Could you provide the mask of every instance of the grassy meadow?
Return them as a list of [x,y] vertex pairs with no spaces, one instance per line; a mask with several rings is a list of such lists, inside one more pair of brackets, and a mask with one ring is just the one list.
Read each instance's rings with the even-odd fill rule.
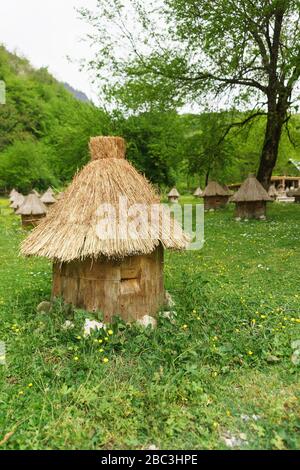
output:
[[[51,288],[51,264],[45,260],[21,258],[18,254],[19,244],[26,234],[18,218],[11,214],[7,200],[0,199],[0,340],[6,343],[6,365],[0,365],[0,449],[147,449],[151,444],[161,449],[294,449],[300,447],[300,397],[298,353],[296,340],[300,340],[300,205],[270,205],[267,221],[234,222],[232,207],[205,215],[205,246],[200,252],[166,253],[165,283],[175,302],[176,320],[160,317],[155,331],[116,321],[107,333],[96,333],[87,339],[83,337],[84,319],[94,317],[82,311],[64,312],[58,303],[50,314],[37,313],[36,307],[43,300],[49,300]],[[74,329],[62,329],[67,318],[74,323]]]

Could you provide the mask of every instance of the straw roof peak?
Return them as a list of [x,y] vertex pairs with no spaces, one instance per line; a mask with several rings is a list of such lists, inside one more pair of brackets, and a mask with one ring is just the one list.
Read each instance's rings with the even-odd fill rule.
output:
[[113,159],[125,159],[126,144],[124,139],[120,137],[110,136],[101,136],[99,137],[92,137],[90,140],[89,147],[91,155],[91,160],[106,159],[106,158]]
[[173,187],[169,193],[168,192],[168,197],[179,197],[180,195],[176,187]]
[[216,196],[229,196],[230,194],[230,192],[226,189],[223,188],[218,182],[214,181],[210,181],[206,187],[203,193],[204,198],[205,197]]
[[244,182],[239,189],[231,198],[230,202],[243,202],[266,201],[272,201],[271,197],[269,196],[267,192],[261,184],[252,173]]
[[51,191],[47,190],[40,199],[42,203],[47,204],[54,204],[56,201],[56,199],[54,198],[52,190]]
[[23,203],[19,208],[16,213],[18,215],[41,215],[46,214],[47,210],[46,206],[43,203],[36,195],[35,192],[32,191],[25,199]]
[[203,192],[200,186],[194,191],[193,195],[196,196],[202,196]]

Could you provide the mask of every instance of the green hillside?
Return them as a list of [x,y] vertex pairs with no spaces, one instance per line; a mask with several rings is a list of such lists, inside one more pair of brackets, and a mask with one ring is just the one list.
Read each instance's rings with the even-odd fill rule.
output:
[[71,177],[74,173],[88,158],[87,143],[90,135],[106,133],[109,120],[107,115],[90,103],[84,103],[78,100],[58,82],[52,77],[46,69],[35,70],[27,60],[9,52],[0,45],[0,80],[4,80],[6,85],[6,104],[0,106],[0,187],[2,191],[16,185],[21,191],[26,191],[35,186],[41,189],[45,188],[50,184],[58,187]]

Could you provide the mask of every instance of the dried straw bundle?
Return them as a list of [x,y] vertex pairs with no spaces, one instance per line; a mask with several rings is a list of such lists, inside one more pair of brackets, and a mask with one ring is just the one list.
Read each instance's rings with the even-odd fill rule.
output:
[[160,220],[158,235],[155,239],[148,231],[138,238],[124,238],[118,231],[115,237],[106,239],[99,238],[96,229],[99,222],[99,215],[98,211],[101,204],[109,204],[113,206],[118,214],[120,196],[127,198],[128,207],[137,203],[146,205],[150,209],[150,205],[159,203],[159,198],[150,184],[125,158],[125,143],[123,139],[115,137],[100,137],[91,139],[90,146],[92,161],[77,174],[61,200],[55,204],[48,215],[24,242],[21,249],[22,254],[41,256],[63,262],[67,262],[78,259],[106,257],[111,258],[119,258],[139,254],[151,254],[161,242],[165,248],[184,249],[187,245],[189,240],[178,224],[174,221],[174,229],[170,234]]
[[206,187],[202,195],[203,195],[203,197],[222,196],[229,196],[230,194],[229,190],[228,189],[224,189],[220,184],[214,181],[210,181]]
[[272,201],[271,197],[269,196],[267,192],[252,173],[251,173],[241,186],[239,190],[231,197],[230,202],[245,202],[266,201]]

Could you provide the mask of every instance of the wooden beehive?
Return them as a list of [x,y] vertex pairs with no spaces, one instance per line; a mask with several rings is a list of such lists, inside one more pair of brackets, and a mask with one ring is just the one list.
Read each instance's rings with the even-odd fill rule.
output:
[[[136,204],[143,206],[149,215],[153,206],[158,206],[164,209],[153,187],[125,158],[125,141],[117,137],[99,137],[91,139],[90,145],[92,161],[77,174],[62,198],[51,209],[46,218],[22,244],[22,254],[44,256],[53,260],[53,282],[52,297],[62,297],[65,302],[92,312],[99,311],[103,313],[105,320],[109,321],[115,315],[119,315],[126,321],[136,320],[146,315],[155,315],[164,301],[165,294],[164,290],[163,273],[164,248],[183,249],[188,245],[188,239],[177,222],[172,220],[173,231],[169,232],[164,224],[160,224],[153,237],[153,227],[141,224],[144,231],[135,235],[124,237],[124,231],[118,230],[108,237],[104,237],[103,227],[99,228],[100,206],[108,206],[119,214],[120,197],[125,198],[129,207]],[[109,215],[108,226],[113,225],[116,219]]]
[[214,181],[210,181],[206,187],[203,193],[204,205],[204,210],[209,210],[213,209],[213,210],[225,207],[228,202],[230,194],[228,190],[224,188],[218,183]]
[[266,217],[266,205],[267,201],[272,202],[272,198],[269,196],[267,192],[254,176],[255,175],[250,174],[248,178],[244,182],[239,189],[231,198],[231,202],[234,202],[236,206],[235,215],[237,218],[248,219],[254,218],[259,219]]

